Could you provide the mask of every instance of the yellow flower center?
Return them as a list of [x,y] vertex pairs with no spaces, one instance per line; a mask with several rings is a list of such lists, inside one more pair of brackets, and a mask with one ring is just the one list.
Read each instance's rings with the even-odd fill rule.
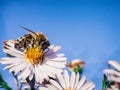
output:
[[25,60],[30,62],[32,64],[39,64],[40,63],[41,64],[43,60],[44,56],[43,50],[42,50],[38,47],[32,47],[28,49],[25,53]]
[[63,90],[73,90],[75,89],[68,88],[66,89]]

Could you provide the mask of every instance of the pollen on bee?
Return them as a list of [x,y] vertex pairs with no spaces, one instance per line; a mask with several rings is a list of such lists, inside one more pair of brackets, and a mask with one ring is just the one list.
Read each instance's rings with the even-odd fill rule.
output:
[[25,53],[25,60],[31,63],[32,64],[41,64],[44,56],[43,50],[38,47],[32,47],[28,49]]

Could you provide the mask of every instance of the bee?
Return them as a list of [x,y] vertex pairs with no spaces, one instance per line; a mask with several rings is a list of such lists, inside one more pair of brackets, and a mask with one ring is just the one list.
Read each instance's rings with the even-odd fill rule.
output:
[[41,47],[39,48],[43,50],[43,51],[49,47],[50,45],[50,43],[46,36],[40,32],[38,32],[36,33],[29,29],[25,27],[21,26],[20,27],[28,31],[29,33],[22,36],[16,40],[15,44],[15,48],[22,50],[27,49],[30,47],[37,47],[35,46]]

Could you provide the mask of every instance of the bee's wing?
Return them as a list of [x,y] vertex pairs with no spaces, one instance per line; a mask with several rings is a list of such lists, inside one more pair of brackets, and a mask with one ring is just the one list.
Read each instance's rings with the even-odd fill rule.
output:
[[19,25],[20,27],[26,30],[32,34],[34,36],[38,35],[37,34],[31,30],[25,27]]

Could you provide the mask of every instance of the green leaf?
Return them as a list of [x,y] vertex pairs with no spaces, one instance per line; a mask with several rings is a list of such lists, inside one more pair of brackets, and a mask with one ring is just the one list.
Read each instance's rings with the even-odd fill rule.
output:
[[114,84],[114,82],[110,81],[108,81],[106,75],[104,75],[104,77],[102,85],[102,90],[107,90],[105,89],[112,87],[110,86]]
[[106,90],[107,84],[107,78],[105,74],[104,77],[102,85],[102,90]]

